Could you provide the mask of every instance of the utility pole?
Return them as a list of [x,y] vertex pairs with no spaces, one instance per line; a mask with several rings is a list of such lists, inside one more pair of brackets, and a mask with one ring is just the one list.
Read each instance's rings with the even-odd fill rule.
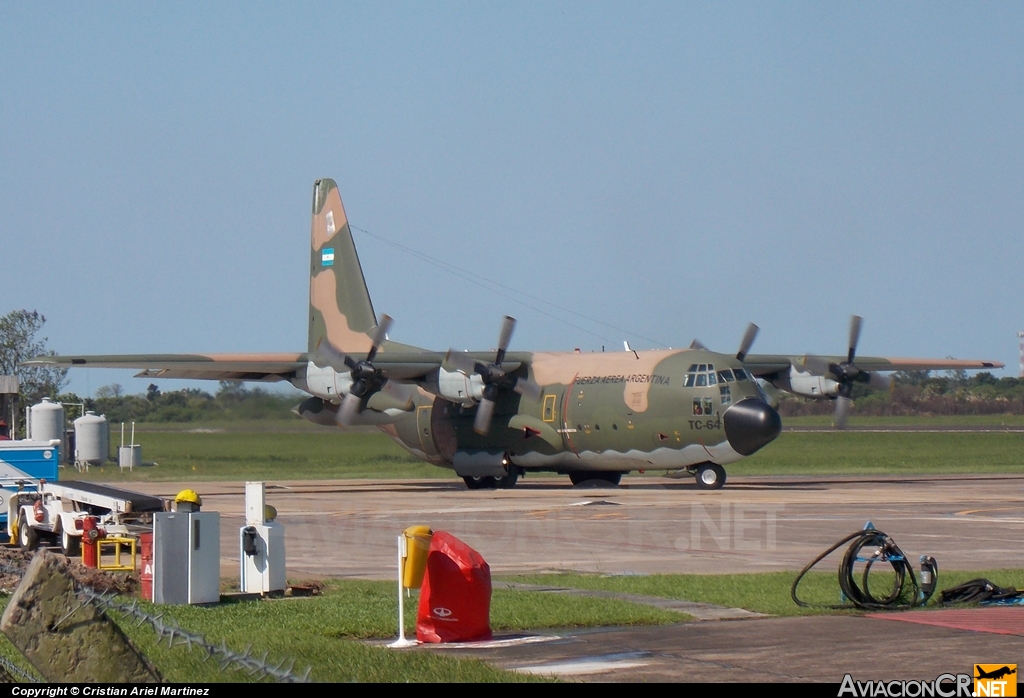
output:
[[1024,332],[1017,333],[1017,337],[1021,342],[1021,378],[1024,378]]

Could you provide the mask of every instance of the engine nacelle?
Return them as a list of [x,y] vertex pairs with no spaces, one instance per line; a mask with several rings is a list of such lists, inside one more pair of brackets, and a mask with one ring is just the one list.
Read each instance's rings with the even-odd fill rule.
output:
[[771,382],[775,387],[803,397],[816,398],[831,398],[837,396],[839,389],[839,383],[832,379],[806,372],[801,372],[792,365],[788,374],[781,374],[779,378]]
[[305,385],[296,385],[300,390],[304,390],[316,396],[335,403],[339,402],[348,392],[351,388],[353,381],[350,372],[339,373],[330,367],[318,367],[312,362],[308,362],[305,377]]
[[459,370],[450,371],[441,366],[438,370],[437,374],[428,381],[425,389],[435,395],[451,402],[469,407],[481,399],[484,385],[480,375],[475,373],[468,375]]

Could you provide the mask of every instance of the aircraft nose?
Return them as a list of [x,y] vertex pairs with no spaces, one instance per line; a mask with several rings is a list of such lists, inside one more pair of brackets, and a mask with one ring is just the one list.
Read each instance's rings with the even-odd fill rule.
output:
[[780,434],[782,426],[781,419],[777,411],[761,399],[749,398],[734,404],[725,411],[723,419],[727,440],[734,451],[743,456],[749,456],[775,439]]

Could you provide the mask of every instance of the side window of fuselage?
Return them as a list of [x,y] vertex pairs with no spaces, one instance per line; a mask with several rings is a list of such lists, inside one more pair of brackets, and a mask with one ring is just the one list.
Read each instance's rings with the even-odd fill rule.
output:
[[545,395],[544,400],[542,416],[542,420],[545,422],[553,422],[555,419],[555,407],[556,395]]
[[713,405],[713,399],[710,397],[694,397],[692,402],[693,406],[693,416],[710,416],[714,414]]
[[720,397],[721,405],[723,406],[731,404],[731,390],[728,384],[724,382],[722,382],[719,387],[720,393]]

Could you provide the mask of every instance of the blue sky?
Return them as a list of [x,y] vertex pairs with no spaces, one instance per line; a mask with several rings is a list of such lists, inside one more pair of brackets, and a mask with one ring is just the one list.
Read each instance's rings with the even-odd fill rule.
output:
[[[748,321],[762,326],[755,353],[843,353],[850,314],[865,316],[860,354],[995,359],[1008,365],[999,375],[1017,375],[1017,331],[1023,329],[1024,198],[1024,7],[1018,4],[886,3],[590,3],[341,3],[3,4],[0,9],[0,312],[27,307],[44,313],[50,346],[62,354],[305,350],[310,195],[316,177],[337,179],[352,224],[373,234],[617,328],[610,328],[509,291],[498,294],[357,230],[356,241],[376,309],[396,317],[392,338],[432,349],[493,347],[504,313],[519,318],[513,349],[590,350],[688,345],[696,336],[712,348],[734,350]],[[85,394],[114,381],[137,393],[150,382],[96,369],[73,374],[72,389]]]

